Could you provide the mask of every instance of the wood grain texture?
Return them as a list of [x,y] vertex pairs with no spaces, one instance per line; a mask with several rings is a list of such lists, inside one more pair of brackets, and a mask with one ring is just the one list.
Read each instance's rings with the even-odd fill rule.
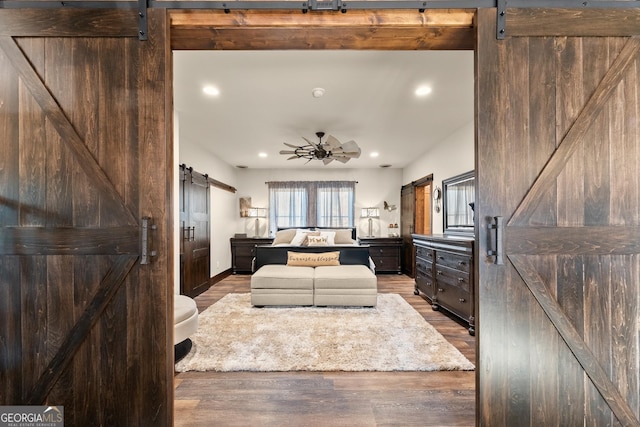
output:
[[[617,389],[591,350],[586,344],[581,335],[569,321],[557,301],[550,297],[547,288],[535,269],[527,259],[520,255],[512,255],[510,259],[527,286],[543,309],[583,368],[622,425],[629,426],[636,426],[640,424],[633,411],[622,397]],[[599,333],[596,326],[596,335]]]
[[476,204],[478,252],[476,258],[479,278],[477,294],[479,299],[476,325],[478,340],[478,356],[479,364],[477,397],[477,425],[506,425],[506,414],[509,401],[507,379],[503,368],[507,364],[508,342],[507,294],[504,290],[506,285],[506,266],[495,266],[487,253],[491,238],[487,225],[493,216],[501,215],[505,217],[509,214],[505,186],[495,184],[505,181],[507,160],[504,150],[494,150],[495,141],[504,140],[503,133],[507,124],[507,108],[500,108],[510,96],[501,78],[508,72],[503,63],[505,56],[505,47],[496,42],[494,10],[479,10],[477,16],[476,77],[476,119],[477,123],[476,174],[478,193]]
[[[105,38],[94,32],[90,37],[72,37],[84,33],[73,28],[98,15],[92,10],[68,10],[51,33],[40,24],[51,21],[46,10],[17,14],[0,9],[0,20],[15,19],[11,28],[20,28],[21,37],[2,36],[0,55],[0,93],[3,98],[0,116],[3,137],[2,147],[15,164],[1,169],[3,182],[0,186],[2,250],[0,256],[2,273],[12,280],[12,287],[1,292],[14,309],[0,312],[0,324],[12,341],[0,346],[10,366],[0,393],[1,404],[56,401],[68,410],[65,419],[69,425],[172,425],[172,342],[172,288],[166,278],[171,276],[170,198],[171,186],[166,166],[173,163],[165,122],[170,116],[168,21],[164,9],[150,12],[150,27],[155,30],[148,43],[140,43],[135,32]],[[146,268],[136,264],[140,248],[138,217],[151,215],[159,228],[152,232],[152,246],[160,255]],[[135,11],[110,11],[104,17],[119,17],[124,26]],[[127,266],[116,281],[110,281],[118,268],[118,257],[127,258]]]
[[[476,213],[479,217],[478,257],[480,307],[478,393],[479,423],[483,425],[639,425],[640,408],[634,395],[638,376],[621,367],[618,358],[637,370],[640,365],[638,337],[630,338],[624,346],[619,336],[637,328],[637,286],[628,283],[637,270],[638,242],[637,218],[638,182],[637,142],[640,134],[637,124],[638,94],[628,83],[637,81],[638,58],[635,38],[579,37],[579,31],[569,37],[509,37],[499,42],[482,24],[487,12],[478,11],[477,86],[478,147],[476,165],[479,190]],[[512,218],[505,230],[505,253],[510,264],[495,267],[485,251],[493,246],[484,224],[496,214]],[[544,22],[545,10],[530,11]],[[563,145],[573,138],[574,147],[567,151]],[[525,275],[518,261],[528,266]],[[629,197],[625,200],[617,196],[618,192]],[[530,198],[535,190],[535,204]]]
[[346,14],[335,12],[315,12],[311,14],[303,14],[296,11],[232,11],[226,14],[221,11],[180,11],[171,11],[171,45],[174,50],[191,49],[226,49],[230,50],[247,49],[257,50],[266,49],[383,49],[410,50],[423,49],[470,50],[474,45],[473,11],[455,10],[430,10],[420,13],[399,10],[377,11],[353,10]]
[[19,71],[21,78],[59,134],[61,139],[71,149],[79,164],[100,191],[110,198],[114,205],[113,208],[121,214],[124,223],[136,223],[135,218],[130,211],[125,208],[121,197],[114,189],[108,177],[87,150],[83,142],[53,96],[24,56],[15,42],[10,37],[4,36],[0,38],[0,47],[11,61],[13,66]]
[[545,9],[507,8],[506,27],[506,33],[509,37],[526,36],[536,36],[540,37],[547,36],[594,36],[598,37],[605,36],[631,36],[640,34],[640,12],[637,8],[621,9],[604,9],[600,8],[586,9],[574,9],[552,8]]
[[525,218],[529,217],[539,204],[542,195],[553,183],[575,151],[583,142],[585,136],[590,129],[594,121],[603,109],[605,104],[614,93],[618,84],[626,75],[629,66],[633,65],[640,49],[640,38],[630,38],[626,45],[602,79],[596,90],[582,110],[553,155],[534,183],[521,204],[516,210],[507,225],[521,225]]
[[505,231],[505,250],[511,253],[535,255],[572,253],[581,255],[594,254],[613,254],[617,255],[634,254],[640,252],[640,227],[632,226],[626,227],[622,226],[616,227],[593,226],[589,227],[508,227]]
[[11,9],[6,9],[0,17],[0,36],[25,36],[56,37],[84,36],[89,37],[119,37],[125,35],[129,37],[138,37],[138,18],[136,10],[90,9],[85,10],[80,14],[73,10],[59,8],[43,11],[39,10]]

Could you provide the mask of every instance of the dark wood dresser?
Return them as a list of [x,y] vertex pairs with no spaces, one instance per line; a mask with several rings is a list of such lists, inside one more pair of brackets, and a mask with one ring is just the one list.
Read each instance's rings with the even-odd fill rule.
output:
[[273,243],[273,238],[230,238],[232,262],[232,270],[233,274],[242,273],[252,273],[252,260],[255,255],[255,245],[269,245]]
[[376,266],[376,273],[394,273],[401,274],[402,266],[402,260],[401,256],[402,250],[402,238],[398,237],[397,238],[371,237],[361,237],[357,239],[361,245],[369,245],[370,248],[369,253]]
[[461,319],[468,325],[469,333],[475,335],[474,291],[473,256],[474,238],[469,237],[450,235],[422,235],[412,234],[416,257],[415,262],[416,270],[414,294],[418,295],[422,293],[432,304],[433,310],[444,309]]

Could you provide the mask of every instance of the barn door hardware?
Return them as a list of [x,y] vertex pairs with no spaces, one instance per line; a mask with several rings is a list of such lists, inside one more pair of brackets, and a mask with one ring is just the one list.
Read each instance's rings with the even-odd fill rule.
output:
[[503,216],[497,216],[493,218],[493,222],[488,225],[489,230],[495,230],[494,236],[493,240],[490,232],[489,237],[489,247],[492,247],[492,240],[495,243],[494,248],[496,249],[490,249],[487,251],[487,255],[494,258],[494,264],[499,265],[503,265],[503,246],[502,242],[503,238]]
[[498,40],[502,40],[505,38],[506,28],[506,16],[507,0],[497,0],[497,8],[496,29],[497,33],[496,36]]
[[151,262],[150,258],[157,256],[157,252],[154,250],[150,250],[150,241],[149,230],[156,230],[157,226],[151,223],[151,217],[143,217],[141,221],[141,247],[140,264],[145,265]]
[[144,41],[148,40],[148,27],[147,18],[148,0],[138,0],[138,34],[139,40]]

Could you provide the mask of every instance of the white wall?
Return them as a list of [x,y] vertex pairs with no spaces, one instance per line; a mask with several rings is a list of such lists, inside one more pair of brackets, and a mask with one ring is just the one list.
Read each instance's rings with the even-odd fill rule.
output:
[[[231,264],[230,239],[234,235],[238,209],[237,194],[232,193],[215,187],[210,187],[210,234],[211,240],[210,257],[211,261],[210,276],[212,277],[230,268]],[[214,153],[203,148],[196,143],[180,139],[179,130],[175,129],[175,154],[174,158],[178,159],[176,167],[180,164],[184,164],[203,174],[207,174],[211,178],[237,188],[235,168],[220,160]],[[179,177],[176,171],[175,178],[174,236],[176,243],[174,248],[175,264],[174,287],[179,294],[179,240],[180,222],[178,208]],[[174,124],[178,129],[178,117],[174,117]]]
[[[356,222],[359,236],[364,236],[368,234],[368,223],[366,219],[360,219],[360,207],[380,207],[380,219],[373,221],[373,235],[378,236],[387,236],[389,232],[388,223],[400,223],[400,193],[402,182],[402,170],[393,168],[361,169],[301,169],[246,169],[237,171],[238,181],[238,197],[251,197],[252,205],[256,207],[263,207],[268,208],[268,188],[265,183],[269,181],[293,181],[298,180],[307,181],[334,180],[357,181],[355,193]],[[239,219],[236,226],[238,232],[253,236],[255,227],[253,219]],[[260,231],[262,236],[266,236],[268,232],[267,219],[261,221]],[[385,200],[391,205],[396,205],[397,209],[391,212],[383,210],[383,204]],[[235,206],[239,207],[239,199]]]
[[[442,180],[474,169],[475,165],[474,152],[474,122],[472,121],[446,138],[403,169],[402,183],[406,184],[433,173],[434,185],[442,188]],[[438,213],[433,210],[432,214],[433,234],[443,233],[443,221],[442,210]]]

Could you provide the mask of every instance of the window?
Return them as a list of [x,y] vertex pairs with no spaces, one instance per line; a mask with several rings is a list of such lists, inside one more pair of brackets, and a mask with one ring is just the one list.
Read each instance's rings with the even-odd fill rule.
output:
[[355,182],[351,181],[293,181],[291,182],[269,182],[270,216],[270,228],[274,234],[278,228],[293,227],[311,227],[315,226],[328,227],[354,227]]

